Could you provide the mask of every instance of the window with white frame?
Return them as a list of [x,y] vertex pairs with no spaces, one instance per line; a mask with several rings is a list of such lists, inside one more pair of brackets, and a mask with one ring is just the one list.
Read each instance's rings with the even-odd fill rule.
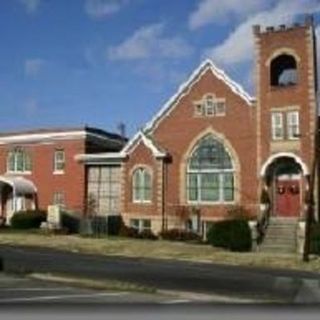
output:
[[214,96],[208,95],[205,100],[204,107],[205,105],[205,114],[207,117],[214,116],[215,114],[215,103],[213,97]]
[[294,140],[292,139],[298,139],[300,134],[299,117],[299,112],[297,111],[291,111],[287,113],[287,133],[288,139]]
[[144,168],[139,168],[134,171],[132,178],[133,185],[133,202],[138,203],[151,203],[152,183],[151,175],[148,169]]
[[202,138],[192,153],[188,163],[187,176],[187,197],[189,202],[194,203],[226,203],[234,201],[234,171],[231,158],[223,144],[217,140],[211,135],[211,134]]
[[220,99],[216,101],[215,113],[217,116],[221,116],[225,115],[226,111],[225,101],[224,99]]
[[63,173],[65,169],[65,154],[64,150],[55,150],[54,155],[54,172],[57,173]]
[[53,194],[53,205],[56,205],[62,207],[65,205],[65,196],[64,192],[58,191]]
[[91,213],[95,212],[99,215],[110,215],[114,214],[119,213],[120,209],[120,182],[121,170],[120,166],[115,165],[111,165],[103,166],[88,166],[88,197],[87,201],[88,209]]
[[130,227],[134,228],[135,229],[140,232],[145,231],[151,231],[151,220],[149,219],[130,219]]
[[197,103],[195,106],[195,116],[203,116],[204,110],[203,105],[201,103]]
[[225,99],[223,98],[218,98],[214,95],[212,94],[208,94],[203,97],[201,101],[195,103],[195,108],[194,115],[198,117],[201,116],[210,117],[219,116],[223,116],[226,114],[226,110]]
[[31,158],[29,154],[22,148],[15,148],[8,153],[7,160],[7,171],[13,173],[24,173],[31,172],[32,168]]
[[272,112],[271,116],[272,132],[272,139],[275,140],[280,140],[284,138],[284,131],[283,118],[283,114],[280,112]]

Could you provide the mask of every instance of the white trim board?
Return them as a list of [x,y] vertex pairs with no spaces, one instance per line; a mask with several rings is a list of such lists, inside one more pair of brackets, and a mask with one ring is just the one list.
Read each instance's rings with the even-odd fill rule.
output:
[[88,132],[84,130],[80,130],[76,131],[62,132],[40,133],[36,133],[22,134],[9,135],[0,137],[0,145],[3,145],[15,143],[23,143],[38,142],[42,142],[42,143],[54,140],[59,140],[57,141],[66,140],[83,139],[88,137],[92,137],[97,138],[102,140],[118,142],[117,139],[113,139],[105,136],[94,133]]
[[121,162],[125,159],[127,155],[121,152],[117,153],[115,152],[111,152],[109,153],[89,154],[78,154],[74,156],[74,159],[79,162],[82,162],[86,164],[114,164],[121,164]]

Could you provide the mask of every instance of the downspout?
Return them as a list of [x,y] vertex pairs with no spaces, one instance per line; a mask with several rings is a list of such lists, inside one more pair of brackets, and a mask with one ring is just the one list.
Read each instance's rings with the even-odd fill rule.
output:
[[161,197],[161,206],[162,224],[162,232],[165,231],[166,227],[165,208],[165,193],[166,187],[165,189],[166,181],[166,168],[165,161],[164,157],[161,161],[162,180],[161,191],[162,196]]

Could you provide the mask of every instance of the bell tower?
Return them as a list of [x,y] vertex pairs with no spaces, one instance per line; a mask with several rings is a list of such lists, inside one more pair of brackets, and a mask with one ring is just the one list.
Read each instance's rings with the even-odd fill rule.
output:
[[[268,27],[264,30],[258,25],[253,27],[256,61],[257,107],[257,166],[261,184],[260,193],[263,188],[268,190],[272,203],[272,214],[276,215],[293,216],[299,217],[303,215],[302,209],[304,189],[308,188],[307,179],[312,171],[315,157],[317,122],[318,117],[316,97],[317,80],[316,69],[316,49],[314,25],[312,16],[307,16],[302,24],[295,23],[291,26],[281,25],[277,27]],[[280,194],[294,197],[295,204],[290,205],[290,199],[281,199]]]

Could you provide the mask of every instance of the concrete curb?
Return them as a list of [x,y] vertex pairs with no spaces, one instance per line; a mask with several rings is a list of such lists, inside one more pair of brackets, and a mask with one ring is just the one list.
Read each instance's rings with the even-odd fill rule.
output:
[[191,292],[171,290],[158,290],[154,288],[146,287],[136,284],[110,280],[99,281],[86,278],[76,278],[64,275],[36,273],[33,273],[26,276],[34,280],[49,281],[56,283],[65,284],[78,287],[90,289],[103,290],[128,291],[140,293],[153,294],[158,294],[171,297],[177,299],[177,301],[191,301],[197,303],[234,303],[239,304],[274,303],[275,301],[264,301],[235,297],[231,297],[222,295],[206,294]]
[[115,280],[95,280],[88,278],[84,278],[74,277],[67,275],[56,274],[48,273],[32,273],[26,275],[26,277],[32,279],[36,280],[47,281],[66,284],[73,286],[99,290],[105,290],[128,291],[135,292],[152,294],[157,292],[156,288],[144,286],[136,283],[126,282]]

